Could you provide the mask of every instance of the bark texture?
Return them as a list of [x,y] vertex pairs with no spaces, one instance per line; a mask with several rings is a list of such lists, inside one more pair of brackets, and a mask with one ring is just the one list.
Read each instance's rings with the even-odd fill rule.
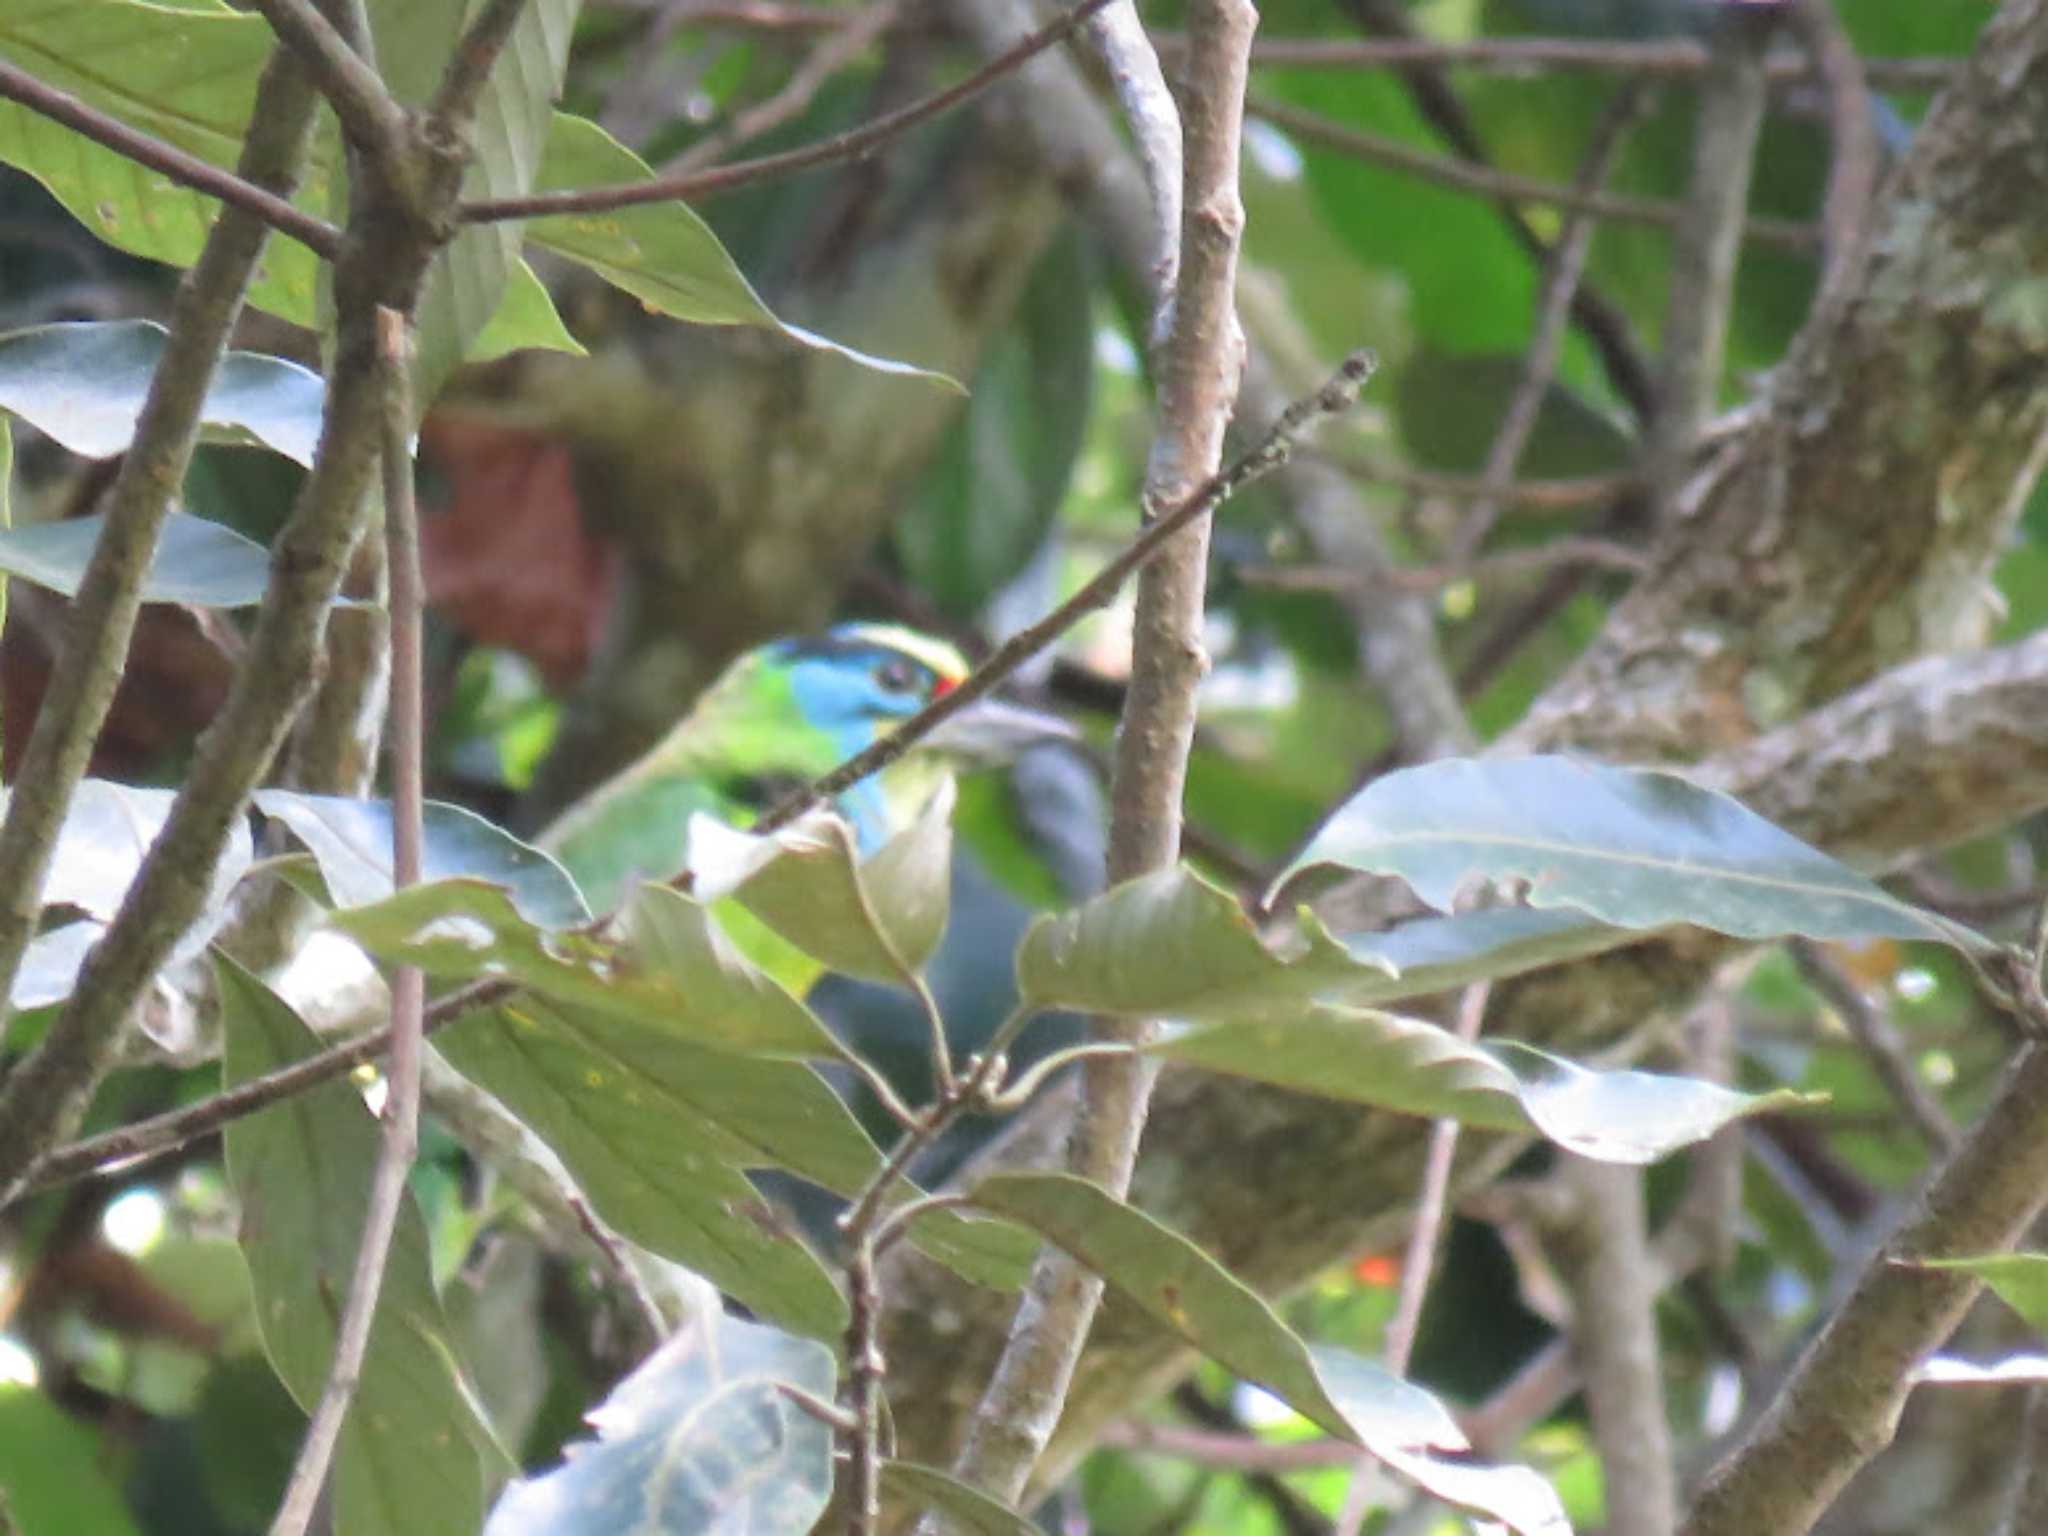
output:
[[[1700,774],[1809,838],[1874,868],[1994,826],[2048,802],[2048,638],[1993,652],[1900,665],[1980,639],[1993,566],[2048,447],[2048,2],[2015,0],[1988,27],[1970,67],[1933,109],[1875,213],[1865,259],[1809,325],[1766,392],[1755,427],[1721,454],[1655,552],[1655,564],[1600,636],[1501,750],[1573,748],[1617,760],[1677,760],[1713,750]],[[1392,1240],[1404,1222],[1426,1126],[1190,1073],[1167,1073],[1160,1086],[1133,1197],[1262,1290],[1281,1293],[1345,1256]],[[905,1456],[939,1462],[992,1357],[1009,1307],[907,1256],[890,1272],[892,1393]],[[1683,1005],[1734,946],[1699,934],[1652,943],[1504,987],[1496,1009],[1509,1033],[1574,1046],[1609,1044]],[[1039,1488],[1059,1478],[1102,1426],[1184,1365],[1172,1340],[1115,1304],[1100,1319]],[[989,1162],[1046,1161],[1072,1103],[1058,1094],[1019,1124]],[[1498,1139],[1468,1137],[1460,1158],[1467,1178],[1502,1160]]]

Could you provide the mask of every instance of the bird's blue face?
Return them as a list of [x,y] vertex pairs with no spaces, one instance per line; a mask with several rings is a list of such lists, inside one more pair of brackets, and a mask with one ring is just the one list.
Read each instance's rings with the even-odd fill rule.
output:
[[935,654],[929,661],[875,637],[875,631],[861,626],[843,626],[821,635],[779,642],[776,647],[798,709],[806,724],[830,736],[836,755],[843,758],[866,747],[890,727],[913,714],[958,683],[958,671],[940,669],[946,658]]

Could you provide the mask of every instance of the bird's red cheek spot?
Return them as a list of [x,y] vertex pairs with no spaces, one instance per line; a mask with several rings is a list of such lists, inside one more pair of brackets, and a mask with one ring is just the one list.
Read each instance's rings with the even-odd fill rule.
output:
[[959,685],[957,680],[941,676],[935,680],[932,691],[932,696],[934,700],[942,698],[951,693]]

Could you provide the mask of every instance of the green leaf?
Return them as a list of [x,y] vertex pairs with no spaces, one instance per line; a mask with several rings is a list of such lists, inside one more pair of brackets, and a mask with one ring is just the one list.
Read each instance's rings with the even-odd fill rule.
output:
[[[10,7],[0,18],[0,56],[124,122],[224,168],[236,164],[259,76],[275,42],[266,22],[219,5],[156,6],[133,0],[71,0],[64,4]],[[11,101],[0,102],[0,158],[37,179],[82,223],[108,244],[139,256],[186,267],[195,260],[219,208],[216,200],[191,191]],[[317,257],[297,241],[272,233],[250,291],[250,303],[302,325],[316,325]],[[316,169],[300,202],[318,208],[327,198]]]
[[835,971],[873,981],[909,984],[929,961],[946,929],[950,892],[951,818],[956,793],[950,777],[912,824],[896,834],[863,863],[857,858],[850,828],[836,816],[811,817],[765,839],[727,829],[715,834],[714,869],[708,877],[696,857],[710,827],[704,817],[692,823],[692,867],[700,872],[699,889],[717,889],[735,876],[737,901],[775,933]]
[[[503,888],[460,877],[408,888],[376,904],[330,912],[328,922],[381,959],[418,966],[433,977],[461,981],[492,977],[510,979],[556,1001],[577,1005],[628,1023],[645,1023],[697,1044],[732,1050],[821,1057],[839,1054],[836,1042],[800,1002],[762,988],[747,961],[708,932],[692,957],[679,940],[651,953],[601,936],[543,930],[526,919]],[[675,908],[667,908],[664,922],[681,923]]]
[[832,1486],[831,1434],[827,1426],[792,1402],[784,1387],[830,1402],[837,1374],[829,1350],[766,1327],[723,1316],[696,1317],[639,1365],[588,1417],[600,1438],[570,1445],[559,1468],[509,1486],[492,1511],[484,1536],[617,1536],[621,1533],[689,1533],[693,1536],[805,1536],[823,1510]]
[[[349,1289],[380,1133],[354,1086],[342,1081],[323,1084],[231,1125],[225,1133],[227,1168],[241,1214],[241,1231],[266,1352],[292,1396],[309,1411],[325,1384],[337,1313]],[[334,1476],[338,1536],[477,1528],[483,1478],[503,1465],[461,1376],[431,1279],[425,1230],[408,1194],[403,1203],[355,1402],[342,1432]],[[225,1035],[225,1080],[231,1087],[313,1054],[321,1043],[287,1005],[247,971],[222,958],[217,973]]]
[[1702,1080],[1628,1070],[1594,1071],[1514,1041],[1471,1043],[1431,1023],[1370,1009],[1311,1003],[1289,1014],[1170,1031],[1144,1049],[1169,1060],[1318,1095],[1429,1118],[1448,1118],[1479,1128],[1517,1132],[1535,1131],[1581,1155],[1610,1162],[1647,1163],[1710,1136],[1735,1119],[1813,1102],[1790,1090],[1750,1096]]
[[[552,215],[528,221],[525,235],[536,245],[585,266],[659,312],[700,324],[757,326],[773,329],[808,347],[826,350],[883,373],[928,379],[957,391],[960,384],[943,374],[860,352],[779,320],[763,302],[705,223],[684,202],[669,200],[598,213]],[[566,190],[640,183],[653,178],[641,159],[591,120],[556,112],[550,125],[536,190]]]
[[588,352],[571,334],[558,313],[545,285],[523,259],[512,266],[498,309],[470,344],[463,361],[480,364],[522,349],[555,350],[581,356]]
[[1031,1005],[1135,1016],[1166,1016],[1189,1019],[1288,1013],[1308,999],[1336,988],[1387,984],[1389,969],[1368,955],[1361,963],[1339,947],[1309,917],[1305,938],[1270,944],[1260,935],[1233,896],[1182,865],[1125,883],[1071,911],[1035,921],[1019,948],[1017,970],[1020,993]]
[[0,1385],[0,1506],[19,1532],[90,1532],[97,1536],[138,1536],[138,1529],[116,1480],[99,1428],[60,1410],[49,1396],[33,1387],[9,1381]]
[[1569,1527],[1554,1493],[1528,1469],[1444,1462],[1431,1452],[1464,1450],[1467,1443],[1448,1412],[1433,1396],[1363,1358],[1339,1349],[1306,1346],[1258,1295],[1231,1276],[1191,1242],[1087,1181],[1057,1174],[999,1174],[981,1181],[972,1192],[976,1205],[1026,1224],[1060,1246],[1164,1326],[1239,1375],[1268,1389],[1324,1429],[1354,1443],[1444,1497],[1485,1510],[1531,1536],[1568,1536]]
[[[167,515],[141,589],[142,601],[220,608],[246,607],[261,602],[269,576],[269,552],[229,528],[186,514],[172,512]],[[75,596],[106,521],[103,513],[0,529],[0,569],[67,596]]]
[[914,1509],[931,1511],[942,1516],[941,1527],[964,1536],[1043,1536],[1038,1526],[984,1492],[965,1483],[946,1471],[925,1465],[892,1459],[882,1463],[881,1479],[884,1496]]
[[[459,1070],[502,1099],[532,1107],[526,1119],[574,1168],[580,1181],[635,1239],[723,1282],[719,1246],[706,1255],[704,1232],[722,1236],[727,1212],[689,1180],[673,1185],[667,1163],[684,1156],[735,1169],[781,1168],[847,1197],[859,1191],[880,1167],[881,1154],[839,1097],[807,1065],[774,1058],[744,1056],[691,1044],[658,1026],[628,1024],[578,1008],[527,1001],[470,1015],[436,1036],[437,1045]],[[920,1248],[974,1282],[1000,1289],[1020,1284],[1037,1242],[1010,1225],[937,1209],[913,1221],[911,1236]],[[549,1129],[559,1122],[575,1153]],[[748,1296],[743,1275],[732,1293]],[[678,1214],[661,1201],[680,1202]]]
[[[1483,471],[1497,423],[1503,420],[1522,383],[1524,360],[1518,352],[1453,355],[1426,350],[1406,362],[1399,375],[1396,398],[1402,434],[1412,458],[1421,466],[1452,473],[1474,474]],[[1547,387],[1518,470],[1529,478],[1591,476],[1623,470],[1633,462],[1636,448],[1628,435],[1563,384],[1554,381]]]
[[1608,951],[1641,938],[1636,932],[1593,921],[1570,909],[1503,907],[1418,919],[1377,932],[1334,932],[1331,936],[1362,964],[1382,967],[1392,975],[1344,986],[1343,1000],[1366,1005],[1432,994],[1480,980],[1497,979]]
[[[422,883],[467,876],[503,887],[516,911],[530,924],[550,930],[589,923],[592,915],[573,882],[555,860],[463,807],[428,800],[423,807]],[[311,794],[281,789],[262,789],[253,796],[257,810],[283,823],[313,853],[333,902],[342,907],[367,906],[392,896],[392,818],[390,802]]]
[[[106,458],[123,452],[130,442],[168,333],[153,320],[55,323],[0,335],[0,404],[82,457]],[[325,401],[321,376],[285,359],[240,350],[226,352],[201,410],[204,441],[269,448],[306,466],[311,464]]]
[[1385,1374],[1385,1400],[1366,1403],[1358,1423],[1351,1415],[1365,1401],[1339,1402],[1307,1348],[1266,1303],[1191,1242],[1090,1182],[1062,1174],[1002,1173],[981,1180],[971,1191],[975,1206],[1022,1223],[1072,1255],[1165,1327],[1246,1379],[1266,1387],[1329,1432],[1364,1445],[1368,1436],[1406,1444],[1462,1448],[1464,1441],[1448,1413],[1425,1392]]
[[1741,938],[1765,939],[1795,934],[1854,943],[1877,938],[1922,939],[1982,950],[1989,942],[1956,924],[1893,897],[1870,880],[1720,794],[1668,772],[1610,767],[1559,756],[1444,760],[1386,775],[1344,804],[1284,872],[1274,889],[1305,868],[1324,865],[1402,876],[1429,905],[1448,910],[1463,889],[1480,882],[1525,883],[1530,906],[1571,908],[1603,921],[1638,930],[1687,922]]
[[1915,1267],[1966,1272],[1981,1279],[2037,1332],[2048,1334],[2048,1254],[2024,1253],[1997,1253],[1966,1257],[1918,1259],[1911,1261]]
[[824,1084],[804,1067],[702,1050],[584,1010],[526,999],[469,1015],[437,1034],[436,1045],[456,1069],[494,1094],[557,1153],[605,1221],[634,1242],[695,1269],[763,1317],[810,1336],[833,1339],[846,1327],[846,1308],[831,1275],[795,1235],[776,1230],[774,1214],[736,1165],[790,1159],[825,1168],[859,1152],[860,1132]]
[[1087,249],[1076,229],[1068,228],[1034,267],[1010,327],[991,344],[975,374],[969,403],[950,426],[905,512],[892,526],[894,546],[912,583],[958,619],[971,619],[1030,562],[1049,532],[1072,476],[1093,404],[1095,334],[1089,306],[1075,299],[1090,290],[1092,276]]

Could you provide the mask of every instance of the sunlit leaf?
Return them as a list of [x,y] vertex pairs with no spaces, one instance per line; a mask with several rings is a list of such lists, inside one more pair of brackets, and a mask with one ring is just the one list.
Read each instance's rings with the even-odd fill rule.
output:
[[[150,320],[50,324],[0,335],[0,405],[75,452],[89,458],[107,458],[127,449],[168,333]],[[302,464],[311,464],[324,402],[324,382],[319,375],[283,358],[231,350],[225,354],[202,408],[202,437],[217,443],[267,447]]]
[[1917,1384],[1989,1386],[2048,1382],[2048,1355],[2022,1352],[1989,1362],[1975,1362],[1948,1355],[1931,1356],[1912,1371],[1910,1379]]
[[[42,895],[45,906],[71,906],[99,919],[111,921],[142,865],[149,848],[168,820],[176,796],[173,790],[138,787],[88,777],[79,784],[61,826]],[[208,911],[216,912],[233,886],[249,868],[252,847],[246,825],[236,824],[228,834],[211,889]],[[203,936],[186,938],[174,952],[180,956],[196,952],[206,942]]]
[[[552,215],[528,221],[525,235],[535,244],[585,266],[662,313],[701,324],[767,326],[808,347],[824,349],[880,372],[927,379],[957,391],[959,384],[942,374],[866,354],[782,321],[769,310],[704,222],[681,200],[669,199],[600,213]],[[653,175],[642,160],[593,121],[558,112],[551,121],[536,190],[582,189],[645,182]]]
[[588,1417],[599,1438],[570,1444],[561,1466],[509,1486],[491,1512],[484,1536],[805,1536],[823,1509],[833,1484],[830,1429],[791,1400],[784,1386],[823,1402],[831,1400],[837,1373],[829,1350],[768,1327],[716,1315],[696,1318],[649,1355]]
[[[427,800],[422,815],[422,882],[467,876],[501,885],[523,918],[542,928],[573,927],[590,921],[591,913],[565,871],[548,855],[519,840],[463,807]],[[253,797],[257,810],[284,823],[314,855],[332,900],[339,906],[366,906],[393,895],[391,803],[266,788]]]
[[[380,1133],[356,1089],[344,1080],[325,1083],[230,1125],[225,1133],[227,1167],[241,1214],[241,1231],[266,1352],[293,1397],[309,1411],[322,1390],[332,1350],[337,1310],[349,1290]],[[408,1195],[403,1204],[357,1395],[342,1434],[334,1475],[337,1536],[391,1536],[424,1530],[474,1530],[481,1520],[483,1477],[503,1464],[463,1382],[431,1279],[425,1230]],[[248,972],[223,959],[217,969],[225,1034],[225,1079],[232,1086],[314,1054],[321,1043],[285,1003]]]
[[0,1484],[7,1514],[20,1532],[91,1532],[95,1536],[138,1536],[139,1529],[124,1497],[115,1467],[109,1465],[101,1431],[90,1422],[63,1411],[49,1395],[32,1387],[13,1382],[0,1384]]
[[1362,964],[1381,966],[1393,974],[1345,984],[1340,991],[1344,1001],[1366,1004],[1427,995],[1481,980],[1498,979],[1607,951],[1641,939],[1641,932],[1600,923],[1568,908],[1501,907],[1411,920],[1385,930],[1355,933],[1336,931],[1331,936]]
[[[7,7],[0,15],[0,55],[123,122],[223,168],[235,165],[262,68],[275,43],[267,23],[226,6],[188,3],[175,9],[128,0],[70,0],[63,4]],[[119,250],[184,267],[197,258],[219,205],[12,101],[0,102],[0,158],[39,180],[88,230]],[[316,324],[316,256],[297,242],[273,233],[251,286],[250,303],[303,325]],[[326,201],[317,170],[301,202],[316,209]]]
[[1383,775],[1339,809],[1275,885],[1312,866],[1329,865],[1403,877],[1428,904],[1447,911],[1461,892],[1479,883],[1524,884],[1531,906],[1572,908],[1608,923],[1639,930],[1686,922],[1747,939],[1795,935],[1852,941],[1883,937],[1934,940],[1977,948],[1987,943],[1970,931],[1894,897],[1870,880],[1722,795],[1667,772],[1611,767],[1558,756],[1520,758],[1444,760]]

